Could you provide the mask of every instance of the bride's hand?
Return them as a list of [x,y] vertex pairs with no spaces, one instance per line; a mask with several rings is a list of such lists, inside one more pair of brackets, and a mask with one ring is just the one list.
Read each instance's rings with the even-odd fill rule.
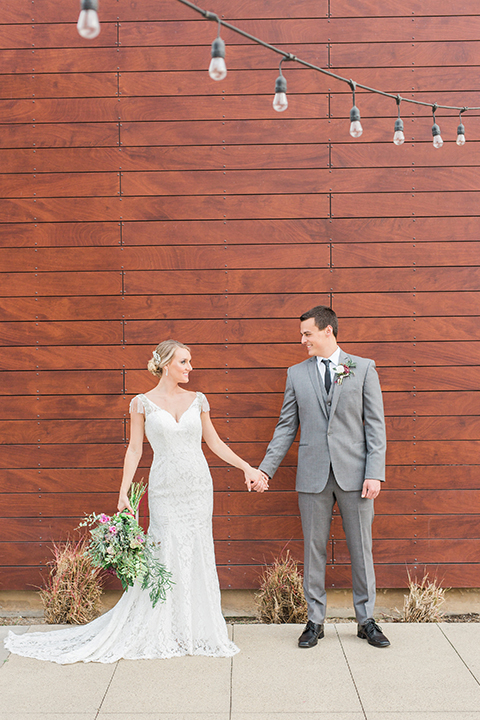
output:
[[248,491],[254,490],[257,492],[263,492],[268,489],[268,477],[264,473],[259,470],[250,467],[244,472],[245,478],[245,483],[247,486]]
[[132,514],[133,516],[133,510],[129,502],[128,497],[127,495],[120,494],[117,506],[117,510],[120,512],[125,509],[129,510]]

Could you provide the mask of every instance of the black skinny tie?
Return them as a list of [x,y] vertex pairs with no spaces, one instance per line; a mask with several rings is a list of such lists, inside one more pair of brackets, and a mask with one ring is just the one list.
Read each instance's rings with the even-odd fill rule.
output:
[[327,394],[329,393],[331,386],[331,374],[329,368],[330,360],[328,359],[322,359],[322,361],[321,361],[325,366],[325,375],[324,379],[325,383],[325,387]]

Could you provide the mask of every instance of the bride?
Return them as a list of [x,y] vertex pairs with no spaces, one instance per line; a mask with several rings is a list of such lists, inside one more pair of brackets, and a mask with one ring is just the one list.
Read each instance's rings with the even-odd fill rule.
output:
[[213,490],[211,474],[201,448],[202,436],[210,449],[224,461],[243,471],[247,488],[262,492],[268,488],[267,477],[240,458],[219,437],[210,418],[208,401],[201,392],[191,392],[179,386],[188,382],[192,370],[190,349],[180,342],[169,340],[159,343],[147,367],[160,380],[155,388],[134,398],[130,405],[131,427],[117,509],[130,509],[128,493],[142,454],[144,433],[153,448],[154,455],[149,477],[148,494],[150,521],[148,535],[159,544],[158,558],[172,574],[173,586],[167,592],[166,602],[152,607],[148,590],[142,590],[138,583],[128,589],[114,608],[85,626],[77,626],[44,633],[8,634],[4,644],[12,653],[65,664],[81,661],[111,663],[119,659],[166,658],[185,655],[232,656],[239,650],[228,638],[227,629],[221,610],[219,583],[216,571],[212,530]]

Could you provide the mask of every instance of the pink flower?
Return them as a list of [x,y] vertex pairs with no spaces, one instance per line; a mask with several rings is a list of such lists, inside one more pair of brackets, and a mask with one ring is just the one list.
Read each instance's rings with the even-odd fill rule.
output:
[[105,523],[109,522],[111,518],[107,515],[104,513],[102,513],[99,518],[101,523]]
[[117,533],[117,529],[116,526],[113,525],[109,527],[109,532],[114,535]]

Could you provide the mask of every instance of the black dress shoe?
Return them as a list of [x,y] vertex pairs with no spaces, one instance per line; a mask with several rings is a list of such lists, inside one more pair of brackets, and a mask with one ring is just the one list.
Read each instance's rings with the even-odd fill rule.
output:
[[318,641],[318,639],[322,639],[324,636],[324,624],[317,624],[309,620],[308,621],[304,630],[298,641],[298,646],[302,648],[310,648],[316,645]]
[[358,626],[357,637],[367,640],[369,644],[375,647],[386,647],[390,645],[390,642],[382,632],[379,626],[375,622],[373,618],[369,618],[364,624]]

